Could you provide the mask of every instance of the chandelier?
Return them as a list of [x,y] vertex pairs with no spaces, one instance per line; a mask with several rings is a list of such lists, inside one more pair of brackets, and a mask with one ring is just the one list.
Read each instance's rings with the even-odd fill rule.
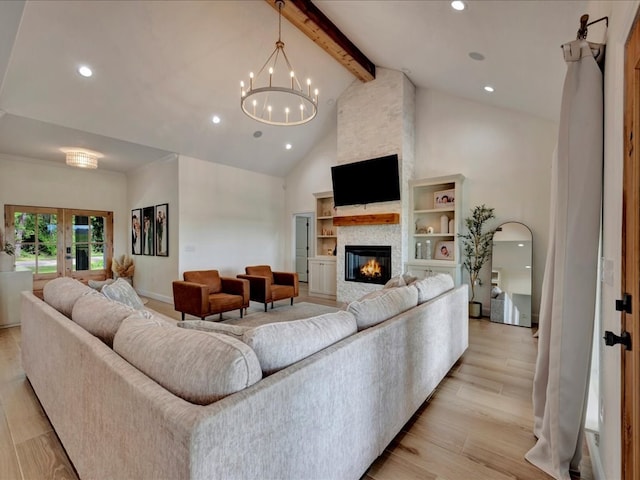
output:
[[[249,75],[249,81],[248,86],[241,80],[241,107],[244,113],[255,120],[271,125],[282,126],[300,125],[309,122],[317,115],[318,92],[316,88],[312,95],[310,78],[306,80],[306,91],[302,87],[284,50],[284,44],[281,39],[281,22],[284,0],[275,0],[279,12],[278,31],[278,39],[275,44],[275,48],[255,77],[252,71]],[[282,66],[279,70],[275,67],[281,55],[287,67]]]
[[70,166],[82,168],[95,169],[98,167],[98,158],[104,157],[100,153],[85,149],[71,148],[64,148],[60,150],[66,154],[66,164]]

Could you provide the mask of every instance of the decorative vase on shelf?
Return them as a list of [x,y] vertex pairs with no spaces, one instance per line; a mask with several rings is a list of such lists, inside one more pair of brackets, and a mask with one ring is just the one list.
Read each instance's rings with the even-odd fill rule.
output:
[[449,234],[453,234],[455,233],[455,229],[454,220],[452,219],[449,220],[448,228],[448,232]]
[[449,219],[446,215],[442,215],[440,218],[440,233],[446,234],[449,233]]
[[0,272],[9,272],[14,270],[15,264],[15,256],[7,253],[3,251],[0,251]]

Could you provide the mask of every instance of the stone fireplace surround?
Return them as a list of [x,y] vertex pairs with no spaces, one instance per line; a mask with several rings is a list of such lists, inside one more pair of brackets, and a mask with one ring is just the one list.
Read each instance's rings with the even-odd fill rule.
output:
[[408,233],[407,224],[409,216],[409,180],[413,175],[414,164],[415,98],[415,87],[402,72],[378,67],[375,80],[365,83],[356,80],[338,99],[337,130],[337,164],[343,164],[398,153],[399,161],[401,201],[379,203],[363,206],[338,207],[336,214],[340,216],[386,213],[399,213],[399,223],[366,225],[342,226],[337,227],[337,252],[336,259],[337,301],[347,303],[357,299],[367,293],[380,289],[380,285],[345,281],[345,245],[391,245],[392,277],[402,274],[408,255]]

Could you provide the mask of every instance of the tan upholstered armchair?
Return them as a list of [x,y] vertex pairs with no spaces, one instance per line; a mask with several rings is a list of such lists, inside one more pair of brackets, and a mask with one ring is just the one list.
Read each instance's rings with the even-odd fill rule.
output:
[[250,300],[262,303],[264,303],[265,313],[267,310],[267,304],[271,303],[272,309],[274,301],[291,298],[291,305],[293,305],[293,298],[298,296],[299,292],[298,274],[289,272],[278,272],[272,271],[270,266],[266,265],[260,265],[258,266],[249,266],[245,267],[246,275],[236,275],[240,279],[247,279],[250,283]]
[[240,279],[225,277],[220,277],[218,270],[206,270],[202,271],[186,271],[183,275],[184,281],[173,281],[174,309],[182,313],[181,319],[185,320],[185,312],[203,319],[218,312],[222,319],[222,312],[239,309],[241,318],[243,314],[243,310],[249,306],[249,281]]

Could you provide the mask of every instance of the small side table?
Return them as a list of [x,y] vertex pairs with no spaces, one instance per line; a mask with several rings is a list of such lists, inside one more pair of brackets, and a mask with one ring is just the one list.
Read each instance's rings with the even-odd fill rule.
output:
[[12,326],[20,324],[20,312],[21,298],[20,291],[33,291],[33,273],[29,270],[20,268],[15,271],[5,272],[0,272],[0,328]]

